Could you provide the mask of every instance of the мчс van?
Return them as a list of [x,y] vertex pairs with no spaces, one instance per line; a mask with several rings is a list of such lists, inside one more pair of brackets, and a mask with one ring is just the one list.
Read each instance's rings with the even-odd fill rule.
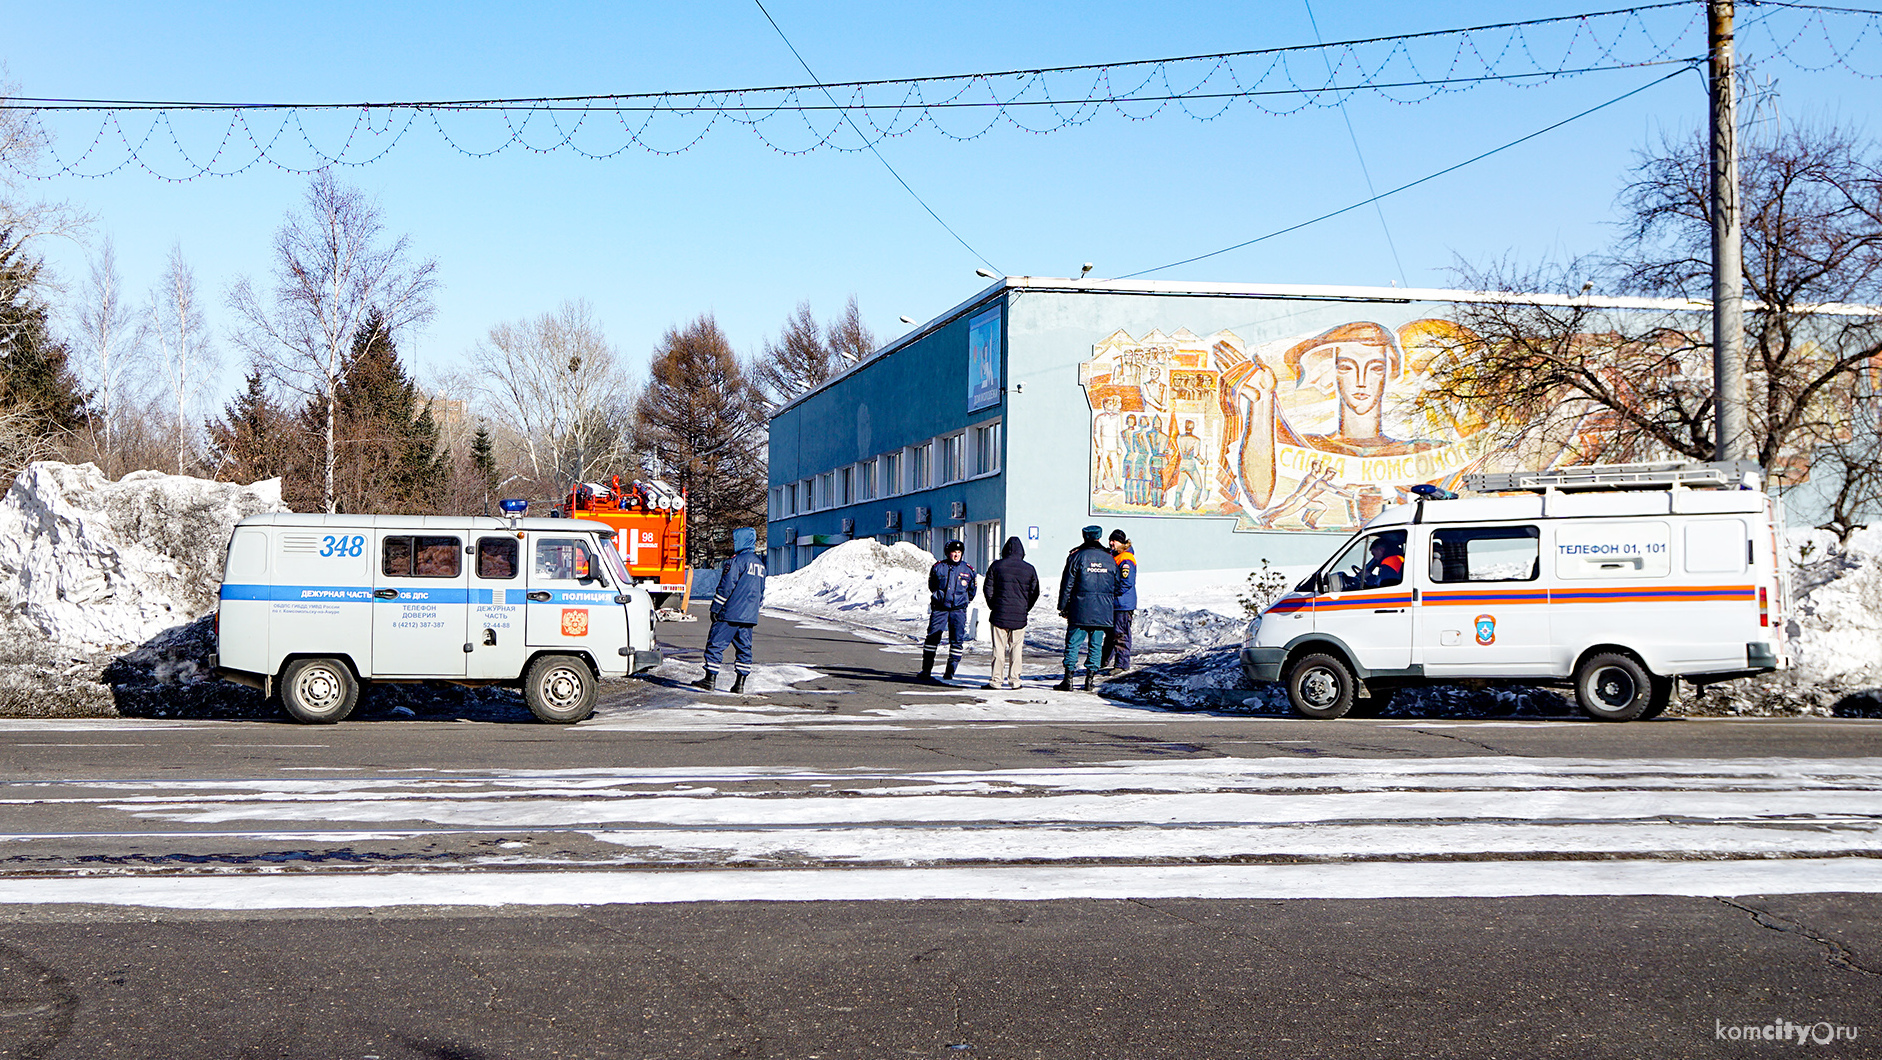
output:
[[1785,599],[1779,503],[1751,485],[1758,475],[1734,465],[1652,464],[1568,468],[1553,472],[1466,476],[1472,490],[1529,495],[1421,499],[1381,512],[1293,591],[1267,607],[1251,626],[1242,651],[1243,669],[1252,680],[1283,683],[1295,711],[1317,719],[1380,711],[1398,687],[1472,679],[1571,686],[1582,710],[1595,719],[1621,721],[1655,717],[1671,702],[1676,679],[1700,685],[1789,666],[1781,616]]

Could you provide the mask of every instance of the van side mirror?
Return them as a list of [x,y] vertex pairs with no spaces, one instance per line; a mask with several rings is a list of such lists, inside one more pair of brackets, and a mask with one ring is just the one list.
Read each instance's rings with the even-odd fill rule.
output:
[[1346,576],[1340,572],[1330,572],[1325,576],[1327,584],[1328,591],[1336,594],[1346,591]]

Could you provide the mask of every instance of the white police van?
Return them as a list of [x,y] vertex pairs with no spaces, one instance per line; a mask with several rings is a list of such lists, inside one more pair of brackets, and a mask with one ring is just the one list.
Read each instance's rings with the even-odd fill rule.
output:
[[[441,680],[460,684],[520,684],[529,708],[544,722],[572,723],[592,714],[599,676],[625,676],[657,665],[652,600],[629,576],[604,524],[575,520],[474,517],[289,514],[254,515],[237,523],[229,544],[216,622],[218,649],[213,665],[221,677],[279,695],[288,714],[301,722],[330,723],[344,719],[355,707],[361,682]],[[505,511],[519,513],[521,502],[505,502]]]
[[1312,575],[1263,611],[1250,628],[1241,653],[1243,669],[1252,680],[1284,683],[1293,709],[1315,719],[1379,712],[1398,688],[1420,683],[1482,681],[1571,686],[1581,709],[1594,719],[1620,721],[1655,717],[1669,705],[1678,678],[1698,686],[1790,666],[1782,621],[1787,583],[1779,543],[1783,515],[1777,501],[1757,489],[1755,464],[1635,464],[1465,477],[1472,491],[1532,494],[1459,498],[1445,494],[1388,509],[1367,524]]

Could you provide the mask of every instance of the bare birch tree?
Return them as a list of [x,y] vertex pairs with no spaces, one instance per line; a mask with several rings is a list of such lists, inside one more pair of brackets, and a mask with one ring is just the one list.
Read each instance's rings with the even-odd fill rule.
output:
[[324,421],[321,466],[325,511],[335,512],[335,395],[348,353],[360,331],[376,311],[380,328],[388,334],[430,319],[437,285],[435,260],[413,261],[407,235],[382,244],[383,223],[378,205],[361,190],[339,184],[327,169],[312,177],[300,212],[291,212],[275,238],[272,290],[264,294],[245,276],[232,288],[228,302],[240,321],[234,340],[269,368],[281,384],[315,402]]
[[217,366],[217,354],[197,293],[193,270],[184,258],[179,243],[173,243],[165,270],[151,294],[150,331],[157,348],[166,397],[174,404],[175,420],[174,454],[177,474],[183,474],[189,461],[197,417],[197,404],[202,385]]
[[124,472],[117,434],[130,387],[136,384],[145,350],[146,320],[127,296],[117,268],[114,242],[107,236],[90,260],[89,278],[81,291],[76,313],[85,382],[92,387],[94,399],[88,406],[88,417],[101,467],[108,478]]
[[[50,235],[74,235],[90,223],[90,217],[68,204],[27,200],[19,195],[21,178],[32,173],[48,142],[48,137],[32,112],[24,109],[0,109],[0,230],[8,231],[21,240]],[[0,61],[0,98],[20,96],[20,86],[11,79],[4,63]]]
[[563,485],[629,469],[623,420],[633,400],[633,390],[619,364],[618,353],[603,333],[587,300],[566,300],[556,311],[528,319],[495,325],[470,354],[471,363],[482,373],[477,385],[493,419],[520,450],[517,463],[524,468],[538,493],[559,493]]

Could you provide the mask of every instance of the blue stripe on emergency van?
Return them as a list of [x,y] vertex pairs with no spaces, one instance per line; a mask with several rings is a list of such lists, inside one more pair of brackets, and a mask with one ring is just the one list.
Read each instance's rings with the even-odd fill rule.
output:
[[614,604],[616,593],[612,591],[574,590],[552,590],[550,601],[531,601],[552,604]]
[[1705,600],[1755,600],[1756,591],[1754,586],[1708,586],[1704,587],[1671,587],[1662,589],[1584,590],[1579,591],[1553,590],[1550,595],[1552,602],[1563,603],[1666,602]]
[[[1753,601],[1757,599],[1757,587],[1741,585],[1737,586],[1697,586],[1631,589],[1579,590],[1426,591],[1420,599],[1424,606],[1502,606],[1524,604],[1580,604],[1712,601]],[[1270,615],[1301,611],[1331,611],[1405,607],[1414,603],[1409,595],[1379,594],[1366,596],[1350,595],[1339,597],[1291,597],[1278,602],[1269,609]]]
[[1525,591],[1429,591],[1423,594],[1423,600],[1427,605],[1440,606],[1455,605],[1464,606],[1549,603],[1551,594],[1546,590]]
[[445,587],[416,589],[400,587],[396,597],[382,600],[374,598],[372,587],[352,586],[315,586],[228,584],[224,583],[219,594],[221,600],[285,602],[352,602],[465,604],[469,598],[470,591],[460,587]]

